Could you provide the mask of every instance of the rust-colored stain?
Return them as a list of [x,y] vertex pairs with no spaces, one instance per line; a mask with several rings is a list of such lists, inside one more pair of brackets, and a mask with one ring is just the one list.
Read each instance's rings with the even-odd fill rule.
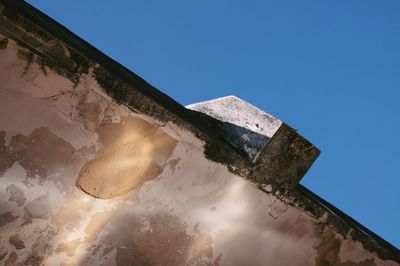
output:
[[160,175],[166,162],[176,145],[177,141],[157,127],[140,118],[135,117],[126,118],[120,123],[113,123],[102,125],[98,128],[97,132],[103,145],[102,149],[97,155],[95,159],[85,164],[81,170],[76,184],[81,189],[92,196],[105,199],[123,195],[130,191],[139,187],[146,181],[155,178]]

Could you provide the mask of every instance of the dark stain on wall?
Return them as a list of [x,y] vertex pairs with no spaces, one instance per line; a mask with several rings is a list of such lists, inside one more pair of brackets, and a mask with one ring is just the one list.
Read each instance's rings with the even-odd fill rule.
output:
[[6,132],[2,130],[0,130],[0,177],[2,177],[7,170],[8,169],[13,165],[15,159],[12,153],[6,145],[5,147],[5,140]]
[[337,239],[335,234],[332,232],[328,230],[322,235],[321,242],[317,247],[317,253],[318,255],[315,262],[316,262],[316,266],[326,266],[335,265],[338,261],[339,260],[338,256],[340,249],[341,244],[341,240]]
[[6,38],[1,39],[0,42],[0,49],[4,49],[7,48],[8,42],[8,38],[4,37]]
[[21,249],[25,248],[24,242],[20,239],[18,235],[11,235],[9,239],[9,243],[13,245],[16,249]]
[[43,179],[48,175],[53,166],[63,163],[67,163],[71,161],[75,150],[72,145],[54,134],[47,128],[42,127],[34,130],[29,136],[24,136],[20,134],[12,137],[11,142],[8,149],[14,160],[20,163],[27,172],[28,177],[33,177],[37,175]]
[[0,227],[1,227],[16,220],[18,217],[19,216],[15,216],[10,212],[6,212],[1,214],[0,215]]

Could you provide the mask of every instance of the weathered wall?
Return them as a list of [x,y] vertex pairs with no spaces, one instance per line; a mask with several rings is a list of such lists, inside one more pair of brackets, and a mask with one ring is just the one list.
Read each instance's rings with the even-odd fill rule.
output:
[[[231,265],[314,265],[325,260],[339,263],[362,262],[366,265],[385,264],[357,244],[342,238],[328,229],[320,228],[319,223],[298,210],[257,189],[245,180],[228,172],[225,166],[207,160],[203,154],[203,144],[190,133],[170,123],[161,126],[154,120],[131,111],[115,102],[105,94],[90,74],[82,75],[77,85],[49,69],[42,69],[34,60],[30,62],[17,54],[21,48],[8,38],[7,46],[0,50],[0,75],[1,175],[0,180],[1,202],[0,227],[1,237],[0,255],[4,264],[44,262],[49,265],[60,263],[108,265],[133,261],[138,265],[148,263],[169,265],[207,263]],[[105,200],[92,197],[77,188],[75,182],[91,194],[110,199]]]
[[[3,32],[0,39],[0,264],[9,265],[203,265],[399,265],[393,261],[380,259],[377,254],[366,250],[361,243],[353,240],[350,234],[343,236],[327,226],[328,213],[323,214],[318,219],[301,206],[283,201],[271,186],[264,186],[264,192],[251,183],[230,171],[227,166],[208,159],[204,153],[206,143],[173,119],[155,115],[151,117],[129,109],[109,96],[97,80],[95,67],[88,66],[87,72],[77,69],[77,78],[65,74],[62,68],[43,63],[43,55],[16,42]],[[60,50],[67,59],[70,55],[68,47]]]

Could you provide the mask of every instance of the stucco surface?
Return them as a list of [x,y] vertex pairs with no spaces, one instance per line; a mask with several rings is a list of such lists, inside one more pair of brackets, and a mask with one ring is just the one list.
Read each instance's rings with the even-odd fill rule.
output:
[[241,177],[235,175],[224,165],[208,160],[204,155],[204,143],[188,131],[171,122],[162,123],[155,117],[149,117],[131,110],[106,95],[93,76],[93,71],[82,75],[76,83],[19,55],[21,48],[12,40],[8,38],[7,45],[0,50],[0,264],[9,265],[243,265],[399,265],[391,261],[382,261],[375,255],[365,250],[360,243],[342,237],[325,226],[323,219],[315,220],[305,212],[280,200],[267,188],[263,192]]

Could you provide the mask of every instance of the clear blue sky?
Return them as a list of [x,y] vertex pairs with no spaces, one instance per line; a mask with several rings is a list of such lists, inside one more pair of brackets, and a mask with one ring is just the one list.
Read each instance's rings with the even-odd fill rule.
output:
[[400,242],[400,0],[290,1],[285,0],[267,1],[202,0],[162,1],[43,1],[29,0],[29,2],[61,23],[108,55],[184,105],[226,95],[235,95],[244,99],[285,121],[321,149],[322,153],[301,183],[351,216],[399,248]]

